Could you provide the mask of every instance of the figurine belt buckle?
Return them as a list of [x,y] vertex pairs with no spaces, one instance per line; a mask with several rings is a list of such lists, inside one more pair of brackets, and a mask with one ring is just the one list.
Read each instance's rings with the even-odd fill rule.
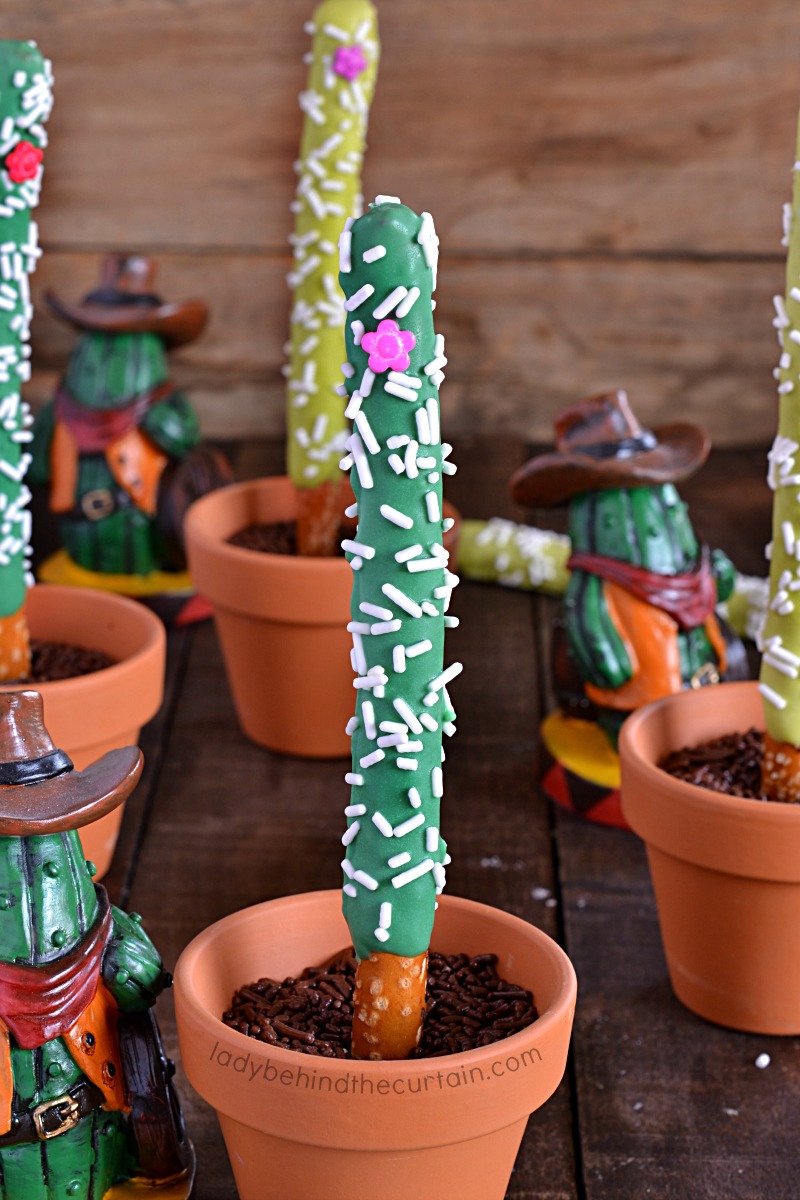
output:
[[689,682],[690,688],[697,690],[706,686],[718,684],[720,681],[720,676],[715,667],[711,664],[705,664],[694,673]]
[[110,490],[101,488],[88,491],[81,500],[81,508],[86,518],[91,521],[98,521],[110,515],[114,509],[114,500]]
[[[80,1111],[78,1101],[70,1095],[66,1094],[54,1099],[43,1103],[35,1107],[32,1111],[33,1120],[37,1136],[40,1141],[48,1140],[58,1136],[76,1127],[80,1118]],[[57,1114],[62,1123],[54,1129],[49,1131],[44,1128],[43,1115],[51,1109],[66,1108],[66,1112]]]

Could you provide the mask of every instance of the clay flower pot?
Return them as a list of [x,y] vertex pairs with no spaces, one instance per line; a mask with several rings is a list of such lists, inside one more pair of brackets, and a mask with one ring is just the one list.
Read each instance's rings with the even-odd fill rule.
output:
[[182,1059],[189,1081],[217,1111],[241,1200],[307,1200],[311,1196],[348,1200],[357,1195],[409,1196],[417,1200],[499,1200],[503,1197],[529,1114],[550,1098],[564,1072],[576,996],[575,972],[563,951],[537,928],[498,910],[460,898],[443,896],[434,929],[432,946],[442,952],[497,952],[500,972],[533,991],[540,1017],[531,1027],[498,1044],[464,1054],[402,1062],[360,1062],[310,1057],[256,1041],[226,1027],[219,1018],[237,987],[264,974],[281,978],[328,959],[350,942],[338,890],[293,896],[261,904],[225,918],[200,934],[184,951],[175,970],[175,997]]
[[[315,758],[344,757],[351,752],[345,728],[354,708],[350,655],[351,639],[345,628],[350,618],[352,573],[344,558],[313,558],[257,552],[226,544],[229,537],[249,525],[294,520],[296,513],[294,488],[287,477],[269,477],[237,484],[207,495],[190,507],[184,525],[190,571],[198,591],[210,601],[239,723],[244,733],[256,743],[286,754]],[[443,541],[451,552],[455,550],[456,524]],[[445,516],[457,515],[445,505]]]
[[672,751],[753,727],[764,729],[761,697],[754,681],[679,693],[643,708],[626,720],[620,740],[623,812],[632,828],[645,840],[671,982],[676,995],[694,1013],[720,1024],[758,1034],[800,1034],[800,806],[727,797],[675,779],[655,765]]
[[[29,589],[25,606],[32,638],[79,645],[106,653],[115,660],[114,666],[85,676],[35,685],[43,697],[45,721],[55,744],[67,753],[79,771],[110,750],[137,744],[141,727],[157,713],[163,696],[166,643],[164,624],[149,610],[137,602],[116,595],[67,586],[43,584]],[[109,869],[117,839],[125,805],[79,830],[86,857],[96,864],[98,879]]]

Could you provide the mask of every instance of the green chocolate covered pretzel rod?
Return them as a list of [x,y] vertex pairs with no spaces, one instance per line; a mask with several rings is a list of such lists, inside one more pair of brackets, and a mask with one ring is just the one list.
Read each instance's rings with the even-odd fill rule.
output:
[[764,702],[766,733],[761,789],[769,799],[800,802],[800,565],[800,514],[797,503],[800,492],[800,222],[800,133],[794,173],[793,201],[784,208],[785,240],[788,244],[785,298],[775,297],[776,316],[775,321],[781,353],[777,370],[779,401],[778,432],[769,454],[768,481],[774,493],[770,573],[770,593],[762,639],[763,654],[759,686]]
[[361,173],[369,108],[374,90],[379,53],[376,12],[370,0],[324,0],[307,27],[313,37],[307,89],[299,96],[305,118],[297,170],[299,178],[293,209],[296,215],[292,242],[295,263],[287,279],[293,290],[287,393],[288,472],[298,492],[298,547],[301,554],[333,555],[342,515],[342,484],[337,466],[347,434],[341,383],[344,353],[342,298],[335,280],[338,267],[337,238],[345,220],[361,213]]
[[351,613],[357,713],[348,727],[352,740],[351,804],[346,808],[344,910],[359,961],[354,1002],[353,1054],[361,1058],[406,1058],[419,1040],[425,993],[426,962],[437,896],[445,885],[446,848],[438,829],[442,791],[442,734],[454,733],[454,715],[446,685],[461,671],[461,664],[443,667],[444,631],[457,620],[445,615],[456,578],[450,571],[442,540],[442,475],[456,470],[448,461],[450,446],[441,444],[438,393],[444,364],[443,339],[434,333],[431,296],[435,286],[438,242],[430,214],[419,216],[392,197],[378,197],[373,207],[342,233],[340,282],[346,297],[349,413],[355,424],[342,465],[351,470],[358,527],[354,539],[343,542],[353,573]]
[[31,210],[39,204],[43,151],[48,141],[44,127],[52,107],[52,68],[32,42],[0,41],[0,274],[0,681],[15,679],[30,672],[30,652],[24,608],[26,586],[33,582],[29,569],[31,519],[27,506],[31,495],[24,478],[31,460],[28,444],[32,439],[32,421],[27,404],[21,397],[21,384],[30,379],[29,342],[32,311],[28,279],[40,255],[37,224],[31,218]]

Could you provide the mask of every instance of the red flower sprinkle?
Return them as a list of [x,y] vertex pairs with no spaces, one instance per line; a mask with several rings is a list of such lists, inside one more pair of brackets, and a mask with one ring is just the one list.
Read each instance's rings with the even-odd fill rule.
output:
[[6,169],[13,183],[21,183],[35,178],[43,158],[43,151],[27,141],[20,141],[8,155],[5,162]]

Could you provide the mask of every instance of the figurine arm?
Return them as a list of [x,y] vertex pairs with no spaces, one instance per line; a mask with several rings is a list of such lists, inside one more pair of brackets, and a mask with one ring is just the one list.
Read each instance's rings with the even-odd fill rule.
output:
[[126,914],[112,905],[113,932],[105,951],[102,968],[103,978],[122,1012],[140,1012],[152,1007],[159,993],[172,982],[153,944],[141,926],[141,918],[136,914]]
[[36,416],[33,428],[33,440],[31,444],[31,461],[27,474],[28,481],[34,485],[43,486],[49,482],[51,472],[50,463],[50,454],[55,424],[54,402],[50,401]]
[[721,549],[713,549],[711,553],[711,564],[717,587],[717,600],[719,604],[728,599],[734,590],[737,574],[736,568],[726,554]]
[[187,398],[180,392],[176,391],[164,400],[153,405],[147,412],[142,423],[142,428],[157,446],[171,457],[181,458],[200,441],[199,421]]
[[635,669],[625,644],[611,619],[604,597],[602,579],[576,570],[572,576],[565,596],[565,615],[569,646],[583,681],[604,689],[618,689],[631,680]]

